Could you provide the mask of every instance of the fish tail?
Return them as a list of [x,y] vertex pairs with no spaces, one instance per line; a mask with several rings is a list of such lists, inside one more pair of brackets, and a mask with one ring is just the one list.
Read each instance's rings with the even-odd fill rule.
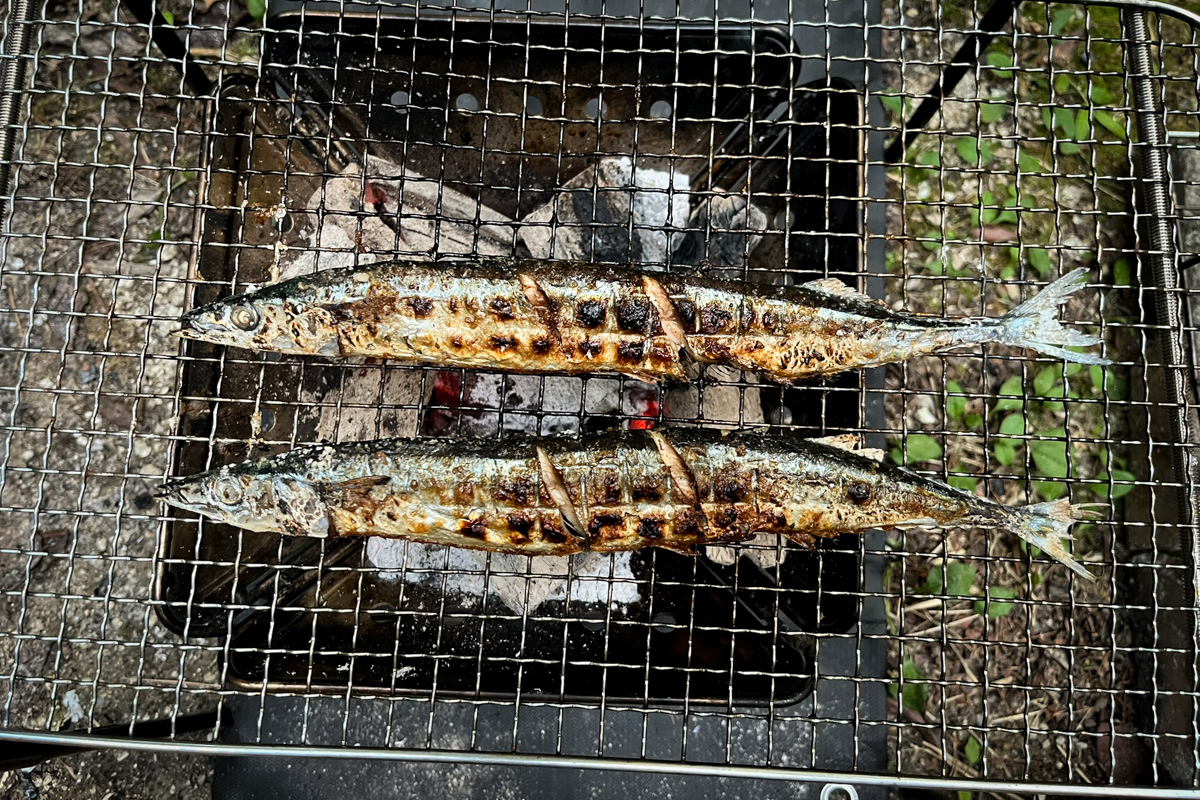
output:
[[1072,558],[1063,542],[1070,540],[1069,529],[1075,521],[1087,518],[1086,509],[1082,506],[1074,506],[1064,499],[1011,509],[1007,527],[1029,544],[1037,547],[1082,577],[1094,581],[1094,576]]
[[1072,351],[1064,348],[1093,346],[1101,343],[1101,339],[1065,327],[1057,320],[1057,308],[1086,283],[1089,269],[1077,268],[1057,280],[998,321],[999,339],[1010,346],[1028,348],[1069,361],[1092,365],[1108,365],[1110,361],[1100,356]]

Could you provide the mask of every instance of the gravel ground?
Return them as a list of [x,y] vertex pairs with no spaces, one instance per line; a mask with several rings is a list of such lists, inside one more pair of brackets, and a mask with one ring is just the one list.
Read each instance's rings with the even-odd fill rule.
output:
[[[151,489],[165,474],[168,443],[177,410],[175,344],[165,335],[183,306],[195,190],[199,139],[180,124],[180,114],[199,116],[197,104],[176,101],[177,75],[165,65],[137,62],[147,51],[143,36],[110,26],[113,8],[99,2],[49,9],[50,19],[81,19],[81,36],[72,24],[45,24],[36,45],[39,58],[28,114],[33,123],[55,128],[29,131],[19,152],[18,194],[32,199],[17,201],[4,245],[1,302],[8,310],[0,327],[0,412],[7,427],[0,437],[4,476],[0,494],[0,630],[17,633],[0,639],[0,725],[45,730],[162,717],[178,702],[187,711],[206,704],[186,691],[189,681],[214,682],[216,658],[209,652],[179,649],[177,638],[157,624],[148,602],[158,524]],[[105,752],[56,760],[25,774],[0,777],[5,797],[96,797],[207,796],[211,772],[209,759]]]

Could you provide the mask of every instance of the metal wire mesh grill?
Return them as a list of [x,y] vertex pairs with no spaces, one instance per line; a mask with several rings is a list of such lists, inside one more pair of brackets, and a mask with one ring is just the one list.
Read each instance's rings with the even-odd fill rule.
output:
[[[220,81],[200,97],[126,8],[51,3],[6,28],[6,45],[31,32],[28,87],[4,95],[21,101],[9,222],[1,256],[0,557],[0,732],[82,730],[221,707],[235,722],[223,735],[234,742],[345,746],[661,760],[705,771],[740,765],[968,778],[1196,786],[1200,741],[1188,507],[1167,386],[1192,362],[1163,359],[1160,339],[1195,335],[1188,313],[1173,322],[1152,286],[1156,258],[1189,264],[1198,81],[1195,31],[1180,18],[1153,14],[1145,38],[1117,8],[1030,3],[998,13],[966,3],[938,8],[839,2],[822,5],[620,6],[473,9],[324,3],[274,7],[262,27],[218,4],[168,12],[196,67]],[[988,531],[915,532],[840,539],[814,556],[764,541],[694,560],[656,552],[563,567],[421,549],[287,541],[166,518],[149,496],[161,478],[307,442],[398,435],[500,435],[694,423],[813,433],[860,432],[900,463],[1006,502],[1109,500],[1112,508],[1080,531],[1075,553],[1099,578],[1094,585]],[[1071,302],[1063,319],[1101,334],[1114,367],[1081,369],[1029,353],[973,350],[791,390],[710,369],[694,389],[652,387],[626,379],[526,378],[368,363],[342,365],[180,345],[167,334],[184,308],[285,274],[428,253],[593,260],[782,282],[834,275],[908,310],[996,316],[1076,264],[1095,267],[1094,290]],[[1170,132],[1171,171],[1161,180],[1142,174],[1148,115]],[[900,166],[883,157],[925,98],[946,95]],[[962,81],[950,85],[957,51],[974,40]],[[1155,185],[1177,196],[1177,211],[1149,204]],[[1130,78],[1135,51],[1150,60],[1143,82]],[[1170,294],[1186,313],[1195,292],[1185,284]],[[1139,118],[1141,84],[1160,110]]]

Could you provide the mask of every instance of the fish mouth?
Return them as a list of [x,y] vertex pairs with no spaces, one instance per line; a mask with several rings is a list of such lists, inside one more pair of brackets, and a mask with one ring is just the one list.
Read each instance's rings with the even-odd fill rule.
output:
[[176,482],[169,482],[158,486],[151,494],[152,498],[170,505],[176,506],[183,502],[183,499],[181,490],[182,486]]
[[226,335],[231,332],[218,319],[220,314],[214,312],[210,306],[204,306],[187,312],[178,318],[179,328],[171,332],[172,336],[179,338],[203,340],[209,340],[216,336]]
[[193,485],[185,479],[173,479],[157,487],[152,494],[153,498],[170,506],[200,513],[204,513],[206,508],[203,503],[188,497],[188,489]]

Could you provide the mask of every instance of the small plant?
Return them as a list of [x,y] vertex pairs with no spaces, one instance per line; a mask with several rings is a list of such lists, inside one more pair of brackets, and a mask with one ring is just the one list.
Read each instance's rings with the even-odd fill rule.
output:
[[928,687],[924,682],[927,678],[911,657],[904,659],[902,667],[903,691],[896,683],[889,684],[888,690],[891,697],[899,700],[903,708],[913,710],[923,715],[928,699]]
[[977,600],[974,604],[974,610],[976,614],[986,614],[989,619],[994,619],[1010,614],[1014,607],[1014,603],[1006,601],[1016,597],[1016,591],[1002,586],[989,586],[986,595],[986,599]]
[[924,434],[910,434],[900,443],[891,448],[889,455],[893,462],[899,465],[906,464],[904,449],[907,448],[907,463],[916,463],[938,459],[942,454],[942,447],[934,437]]
[[943,566],[938,564],[931,568],[926,581],[926,591],[931,594],[943,594],[962,597],[969,596],[978,573],[971,565],[958,562],[949,562]]

